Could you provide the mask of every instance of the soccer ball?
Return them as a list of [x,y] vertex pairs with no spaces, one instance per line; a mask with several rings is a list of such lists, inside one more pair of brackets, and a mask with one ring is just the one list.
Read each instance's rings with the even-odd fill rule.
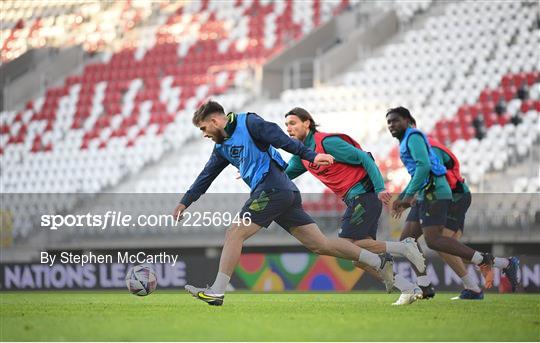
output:
[[131,267],[128,272],[125,279],[128,290],[134,295],[143,296],[149,295],[151,293],[155,290],[157,286],[157,282],[155,272],[150,266],[142,265]]

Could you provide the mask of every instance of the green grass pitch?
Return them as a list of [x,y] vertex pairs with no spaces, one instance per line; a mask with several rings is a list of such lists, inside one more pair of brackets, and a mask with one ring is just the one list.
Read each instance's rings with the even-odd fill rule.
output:
[[399,294],[358,293],[228,293],[223,307],[213,307],[201,302],[184,293],[158,292],[146,297],[138,297],[122,292],[1,292],[0,297],[0,341],[234,341],[481,341],[540,341],[540,295],[515,294],[511,295],[487,294],[485,301],[452,301],[448,298],[456,294],[438,294],[434,300],[421,301],[405,307],[390,306]]

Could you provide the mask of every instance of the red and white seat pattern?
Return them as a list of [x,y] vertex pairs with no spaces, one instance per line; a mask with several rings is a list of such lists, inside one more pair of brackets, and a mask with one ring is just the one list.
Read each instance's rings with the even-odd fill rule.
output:
[[[433,134],[446,143],[458,142],[456,149],[461,153],[460,142],[470,140],[475,132],[471,124],[474,116],[481,114],[488,129],[488,137],[480,145],[489,145],[492,141],[489,126],[498,131],[498,125],[506,124],[511,116],[519,112],[526,120],[518,127],[535,127],[538,102],[537,89],[539,55],[535,47],[540,44],[539,31],[535,21],[534,8],[538,9],[538,4],[528,3],[511,3],[467,2],[448,4],[443,15],[429,18],[424,28],[407,32],[403,42],[387,45],[383,48],[382,55],[368,59],[361,70],[345,73],[344,86],[289,90],[283,93],[279,103],[272,103],[265,107],[263,113],[274,113],[277,118],[294,106],[302,106],[311,111],[327,131],[344,131],[356,137],[366,148],[375,154],[382,170],[389,180],[389,189],[398,192],[409,179],[398,158],[395,140],[388,134],[384,115],[388,108],[401,105],[409,108],[418,121],[420,128]],[[475,159],[471,159],[471,170],[466,161],[464,169],[471,182],[477,183],[487,170],[501,168],[507,164],[511,153],[505,153],[500,160],[490,153],[482,169]],[[517,154],[524,155],[530,149],[535,131],[531,129],[524,143],[517,146]],[[506,97],[508,113],[500,116],[495,115],[495,103],[501,96]],[[522,103],[517,97],[516,91],[524,82],[530,88],[531,98]]]
[[[158,3],[156,25],[129,30],[136,22],[145,20],[146,9],[151,2],[137,3],[144,13],[137,19],[130,17],[134,7],[125,7],[129,2],[99,3],[103,17],[93,16],[96,3],[88,4],[89,15],[80,14],[81,9],[69,3],[50,14],[61,25],[31,33],[25,31],[31,21],[40,22],[40,18],[29,13],[36,9],[33,5],[28,8],[29,17],[20,18],[19,11],[12,17],[25,20],[17,28],[15,24],[1,35],[8,38],[3,43],[2,57],[5,61],[13,59],[29,48],[52,44],[50,40],[32,42],[33,38],[49,32],[68,32],[55,38],[60,46],[85,42],[88,50],[120,47],[120,51],[102,53],[102,63],[85,65],[82,74],[69,76],[61,86],[49,88],[43,95],[27,103],[23,110],[0,113],[0,168],[2,172],[0,187],[4,193],[97,193],[112,187],[147,164],[154,163],[167,151],[180,146],[199,132],[191,125],[191,113],[205,98],[217,96],[229,110],[238,110],[248,99],[241,89],[249,85],[253,65],[257,65],[292,42],[346,8],[349,0],[326,2],[315,0],[299,3],[291,1],[211,1],[203,0],[177,4]],[[14,226],[20,229],[16,233],[26,237],[33,224],[27,219],[36,213],[42,213],[45,205],[49,214],[58,210],[69,211],[74,199],[59,197],[57,202],[44,203],[37,197],[34,204],[13,202]],[[88,16],[94,24],[95,38],[86,38],[86,28],[76,27],[79,15],[85,24]],[[108,31],[112,23],[121,37]],[[224,94],[234,87],[234,95]],[[21,2],[9,5],[17,9]],[[111,41],[101,42],[109,37]]]
[[151,16],[153,11],[158,11],[168,5],[168,0],[157,3],[142,1],[122,1],[118,2],[98,1],[24,1],[8,0],[2,2],[2,29],[0,37],[1,53],[1,63],[5,63],[16,58],[29,49],[47,46],[61,47],[80,44],[88,51],[100,51],[113,48],[120,41],[133,29],[144,22]]
[[[346,6],[348,1],[333,2],[329,5],[317,0],[312,0],[299,5],[290,1],[194,1],[178,7],[170,16],[163,18],[162,25],[141,30],[143,37],[137,47],[131,47],[132,41],[128,41],[125,48],[114,54],[105,54],[103,63],[86,65],[82,74],[68,77],[63,86],[51,88],[40,98],[28,103],[23,111],[2,113],[0,128],[0,152],[6,177],[2,179],[3,189],[8,192],[34,191],[95,192],[115,184],[124,176],[161,157],[163,151],[180,144],[194,133],[184,112],[191,112],[207,97],[222,93],[234,86],[241,86],[249,79],[250,65],[259,64],[292,40],[297,39]],[[93,180],[86,180],[86,173],[72,172],[82,166],[93,176]],[[266,26],[261,26],[259,21],[265,22]],[[42,173],[50,176],[44,179]],[[304,11],[308,6],[312,11]]]
[[[450,145],[462,159],[463,170],[469,182],[478,183],[484,173],[489,170],[497,170],[511,162],[510,155],[515,154],[522,156],[530,150],[537,122],[539,84],[533,83],[538,78],[535,66],[535,51],[530,47],[540,43],[530,5],[526,3],[466,3],[447,4],[444,14],[427,20],[425,28],[408,32],[402,42],[385,46],[381,56],[368,59],[361,70],[345,73],[343,86],[285,90],[278,101],[269,101],[249,110],[262,114],[267,120],[284,123],[283,115],[293,107],[300,106],[309,110],[321,125],[321,130],[345,132],[358,139],[364,148],[374,153],[381,169],[388,181],[387,187],[394,192],[400,191],[409,178],[398,157],[395,139],[391,137],[386,128],[385,115],[387,109],[400,105],[409,107],[422,129],[433,134]],[[178,176],[177,170],[181,169],[179,164],[174,168],[162,171],[159,178],[141,179],[138,186],[139,191],[158,190],[172,192],[190,185],[180,183],[184,178]],[[475,139],[471,119],[481,112],[462,114],[463,109],[480,107],[486,112],[487,137],[481,141]],[[493,139],[500,131],[505,136],[499,142],[508,142],[527,131],[523,144],[510,147],[505,153],[498,155],[493,148],[503,143],[494,144]],[[323,193],[325,187],[313,177],[299,177],[297,182],[302,192]],[[217,192],[246,192],[242,184],[217,180],[210,190]],[[508,114],[494,115],[495,101],[501,92],[514,99],[507,102]],[[530,99],[517,106],[516,91],[524,80],[530,88]],[[491,147],[488,154],[475,154],[473,149],[466,150],[467,145]],[[521,116],[524,122],[517,126],[508,125],[509,114]],[[192,156],[199,166],[203,166],[206,156]],[[486,163],[478,163],[475,157],[485,157]],[[196,172],[187,172],[191,181]],[[512,59],[512,65],[501,60]]]
[[[443,15],[428,19],[425,28],[407,33],[403,42],[386,45],[382,54],[368,59],[361,70],[346,73],[343,86],[285,91],[279,102],[268,102],[259,108],[242,108],[246,100],[227,93],[249,81],[250,65],[260,63],[295,39],[348,6],[348,1],[334,2],[318,1],[300,2],[242,1],[191,1],[161,20],[159,25],[141,29],[142,38],[135,46],[130,39],[119,52],[104,55],[103,63],[86,66],[82,74],[70,76],[62,86],[49,89],[45,95],[27,104],[24,110],[1,114],[0,121],[1,186],[4,192],[99,192],[117,184],[127,176],[138,171],[146,164],[157,161],[165,151],[178,147],[198,133],[191,123],[191,112],[207,97],[222,94],[226,108],[256,111],[270,121],[283,122],[283,114],[292,107],[302,106],[311,111],[327,131],[345,131],[358,139],[366,149],[374,152],[392,191],[399,191],[408,178],[393,149],[397,145],[386,130],[384,116],[386,108],[401,105],[409,107],[423,129],[447,141],[463,161],[464,173],[474,183],[486,170],[499,168],[494,159],[484,168],[478,168],[473,156],[464,156],[460,145],[476,144],[465,124],[473,117],[478,105],[494,101],[493,96],[505,96],[505,79],[530,81],[538,70],[538,52],[533,48],[540,43],[532,3],[504,2],[449,3]],[[539,83],[530,85],[531,99],[519,104],[515,99],[507,103],[509,115],[519,113],[524,122],[517,126],[508,124],[506,115],[491,122],[486,139],[478,141],[478,145],[492,145],[496,132],[503,135],[506,142],[526,134],[527,140],[515,149],[530,149],[538,122]],[[208,156],[200,143],[178,163],[152,180],[140,179],[134,190],[148,192],[178,192],[186,189]],[[232,169],[210,189],[217,192],[246,192],[241,181],[231,184]],[[300,189],[305,192],[324,192],[324,186],[312,177],[299,179]],[[331,199],[319,207],[323,210],[337,206]],[[482,111],[475,114],[485,116],[486,123],[495,117]],[[457,125],[454,131],[439,123]],[[258,21],[252,20],[253,14],[258,14]],[[468,109],[461,114],[460,107]]]

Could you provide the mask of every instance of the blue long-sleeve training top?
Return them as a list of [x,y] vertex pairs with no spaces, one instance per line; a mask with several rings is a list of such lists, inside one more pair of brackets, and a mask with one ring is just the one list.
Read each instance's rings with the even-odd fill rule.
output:
[[[313,162],[317,154],[299,141],[293,139],[283,132],[277,124],[270,122],[264,120],[256,114],[250,113],[247,117],[247,127],[252,138],[257,146],[264,151],[268,149],[270,145],[277,149],[282,149],[294,155],[298,155],[303,159]],[[203,194],[207,191],[211,184],[229,163],[215,148],[205,166],[190,188],[186,193],[180,202],[187,207],[197,200]],[[276,189],[298,191],[297,187],[288,177],[279,165],[271,161],[269,170],[259,184],[251,192],[255,192],[259,190]],[[230,113],[228,123],[225,128],[225,132],[230,137],[236,128],[236,114]]]

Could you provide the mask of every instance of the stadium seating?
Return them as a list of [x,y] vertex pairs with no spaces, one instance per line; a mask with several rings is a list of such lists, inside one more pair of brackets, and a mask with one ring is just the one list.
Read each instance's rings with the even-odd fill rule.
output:
[[433,2],[431,0],[425,1],[406,1],[393,0],[389,1],[378,1],[374,2],[375,6],[383,9],[390,10],[390,9],[395,10],[401,24],[406,24],[410,23],[414,16],[427,10],[431,6]]
[[[19,175],[14,159],[16,154],[22,154],[23,163],[32,163],[31,160],[47,159],[57,154],[69,160],[73,155],[88,156],[88,163],[108,159],[112,150],[131,156],[130,148],[139,149],[133,156],[143,155],[142,160],[111,159],[111,168],[118,170],[112,174],[116,175],[123,164],[128,164],[127,169],[133,171],[148,161],[149,154],[143,153],[152,144],[152,160],[159,158],[164,147],[162,135],[171,139],[166,144],[180,145],[182,140],[166,132],[189,132],[181,115],[184,111],[190,112],[209,95],[222,93],[232,86],[245,84],[250,63],[260,64],[263,60],[280,49],[292,38],[297,39],[337,11],[348,1],[323,6],[306,19],[305,6],[315,7],[315,2],[305,2],[297,5],[290,2],[250,2],[241,3],[215,1],[211,2],[192,2],[176,10],[155,32],[155,37],[145,36],[139,48],[127,48],[106,57],[106,63],[87,65],[82,74],[69,77],[63,86],[49,89],[43,97],[27,104],[25,110],[2,114],[0,152],[6,156],[8,175]],[[79,188],[66,186],[62,191],[96,191],[114,183],[119,177],[100,178],[98,173],[97,187]],[[260,11],[269,27],[262,32],[254,22],[249,22],[247,14]],[[25,191],[9,177],[4,184],[6,191]],[[30,190],[35,173],[25,174],[23,169],[22,175],[28,176]],[[237,18],[242,21],[242,25],[229,25]],[[262,48],[266,41],[273,41],[272,45]]]
[[[386,109],[399,105],[407,106],[416,118],[421,128],[449,144],[455,141],[472,138],[477,134],[471,122],[480,112],[485,119],[481,129],[489,129],[493,124],[504,125],[517,113],[526,114],[531,119],[538,110],[538,51],[534,48],[540,44],[535,14],[531,9],[532,3],[482,3],[450,3],[442,16],[429,18],[423,29],[408,32],[402,42],[386,45],[383,49],[382,56],[368,59],[360,71],[347,72],[344,78],[344,86],[293,90],[284,91],[280,105],[274,104],[265,108],[271,111],[275,108],[282,113],[294,106],[304,106],[324,122],[329,117],[346,117],[347,113],[369,119],[355,125],[354,131],[343,125],[343,129],[352,134],[378,157],[381,168],[391,181],[390,189],[397,192],[409,178],[400,166],[394,141],[386,132],[384,116]],[[473,168],[465,171],[473,183],[478,183],[486,169],[471,161]],[[524,81],[530,88],[530,98],[522,105],[516,92]],[[499,98],[499,93],[506,100],[508,112],[496,115],[496,101],[491,96]],[[523,144],[519,144],[520,155],[526,154],[532,141],[538,136],[532,131]],[[485,165],[500,169],[506,162],[505,158],[496,162],[492,153]],[[493,136],[489,135],[484,145],[489,145]],[[520,18],[518,26],[514,18]]]
[[[127,2],[107,3],[91,3],[75,6],[69,2],[55,4],[51,7],[35,2],[6,2],[8,18],[16,19],[1,36],[6,38],[2,43],[2,61],[9,61],[31,47],[56,44],[60,46],[85,42],[87,51],[95,51],[121,49],[114,53],[107,51],[102,54],[102,63],[85,65],[82,74],[69,76],[61,86],[48,88],[44,95],[26,104],[24,109],[2,113],[0,121],[0,149],[2,174],[1,187],[5,193],[51,192],[74,193],[96,193],[109,188],[161,158],[164,152],[180,146],[196,134],[188,116],[207,96],[223,94],[234,86],[237,90],[236,95],[222,98],[232,109],[240,107],[248,98],[241,94],[243,88],[250,86],[250,74],[255,66],[314,28],[347,8],[349,1],[325,2],[315,0],[306,2],[277,1],[246,1],[242,2],[206,1],[184,3],[175,7],[164,2],[152,7],[149,1],[132,6]],[[133,32],[132,28],[147,19],[158,24]],[[43,41],[40,36],[54,33],[50,40]],[[55,25],[41,26],[42,20],[48,20]],[[156,9],[152,14],[158,18],[149,18],[149,8]],[[93,37],[86,37],[90,27]],[[258,24],[260,19],[265,23],[264,28]]]
[[[408,32],[402,42],[385,46],[381,57],[368,58],[361,71],[347,72],[342,86],[286,90],[278,101],[268,101],[255,110],[269,120],[283,124],[283,114],[293,107],[301,105],[313,113],[326,130],[345,131],[359,140],[366,149],[374,153],[387,180],[390,191],[399,191],[409,179],[398,158],[395,142],[387,132],[383,113],[391,106],[404,105],[410,108],[422,128],[450,145],[462,159],[463,169],[469,182],[477,184],[486,170],[499,169],[511,162],[511,154],[526,155],[533,141],[537,139],[537,131],[529,129],[523,144],[511,146],[504,154],[496,155],[494,148],[513,139],[538,123],[538,110],[535,106],[540,88],[534,62],[537,53],[532,47],[539,44],[533,14],[529,4],[503,3],[448,4],[443,16],[429,18],[424,29]],[[166,191],[178,174],[164,170],[160,178],[142,180],[137,189]],[[476,139],[472,119],[481,112],[464,115],[464,110],[482,108],[482,117],[488,118],[484,125],[488,136],[482,140]],[[298,184],[303,192],[321,193],[326,188],[311,177],[299,177]],[[494,119],[495,107],[499,91],[507,95],[508,112]],[[530,97],[523,109],[516,98],[521,81],[525,81],[530,88]],[[515,36],[514,44],[507,47],[507,40],[499,42],[497,29],[502,34]],[[507,125],[511,116],[518,114],[525,121],[517,126]],[[489,147],[489,154],[477,153],[470,147]],[[507,138],[499,139],[496,146],[492,141],[501,131]],[[217,181],[211,190],[229,189]],[[519,27],[514,22],[515,17],[523,18]],[[493,51],[494,58],[485,58],[488,51]],[[509,58],[515,61],[513,65],[501,61]],[[476,62],[486,64],[476,71]],[[476,159],[481,157],[488,157],[481,164]],[[479,18],[480,11],[491,14]],[[237,192],[245,191],[239,185]],[[464,38],[463,32],[471,33]],[[474,45],[478,41],[482,42],[480,46]],[[433,38],[431,32],[438,32]],[[498,25],[499,21],[508,25]],[[340,120],[347,121],[345,126]]]
[[150,2],[138,1],[113,2],[101,1],[90,1],[86,0],[75,3],[71,1],[56,1],[52,2],[40,1],[16,1],[10,0],[2,2],[2,31],[0,43],[2,47],[1,58],[1,63],[5,63],[16,58],[29,49],[46,46],[51,47],[61,47],[76,44],[82,44],[85,49],[90,52],[102,51],[106,49],[111,49],[120,44],[127,44],[130,31],[147,21],[154,11],[158,11],[170,4],[167,0],[154,5]]
[[[69,76],[61,87],[50,87],[43,96],[27,104],[23,110],[3,113],[0,117],[0,147],[3,191],[8,193],[27,192],[95,193],[106,191],[162,158],[165,152],[179,148],[198,134],[190,122],[190,113],[207,97],[214,96],[229,110],[255,110],[269,120],[282,123],[284,113],[293,107],[302,106],[312,112],[328,131],[347,131],[375,155],[391,191],[399,191],[409,178],[398,159],[395,142],[386,131],[384,115],[387,108],[402,105],[409,107],[422,128],[449,144],[461,159],[466,177],[473,185],[479,183],[487,170],[498,170],[515,161],[511,156],[524,156],[538,137],[538,119],[540,95],[536,47],[540,44],[534,4],[527,2],[479,2],[446,4],[444,15],[428,18],[423,28],[406,32],[400,41],[387,44],[380,53],[366,60],[360,69],[346,72],[341,86],[286,90],[278,101],[267,101],[255,108],[245,108],[251,98],[244,89],[249,88],[254,67],[357,1],[326,2],[317,0],[292,2],[250,1],[211,1],[191,2],[175,7],[166,3],[151,21],[159,24],[140,28],[114,40],[121,48],[117,53],[106,52],[102,54],[103,63],[86,65],[82,74]],[[178,192],[187,188],[207,159],[210,145],[196,141],[179,150],[177,160],[148,177],[140,176],[131,190],[139,192]],[[342,204],[329,194],[320,182],[311,177],[299,177],[298,184],[302,192],[324,194],[305,206],[317,214],[338,210]],[[395,1],[375,5],[395,9],[404,24],[429,7],[432,2],[414,3]],[[229,167],[208,191],[217,193],[248,192],[242,181],[229,182],[237,173]],[[49,16],[72,15],[78,9],[67,5]],[[68,209],[70,201],[58,196],[51,208]],[[7,36],[14,42],[29,36],[11,33],[18,28],[13,23]],[[108,7],[119,18],[125,18],[115,4]],[[527,84],[528,97],[523,98],[522,84]],[[148,19],[143,5],[140,22]],[[43,210],[37,197],[34,211]],[[496,149],[505,149],[500,155]]]
[[513,191],[516,193],[540,193],[540,169],[539,171],[539,175],[535,177],[527,178],[529,177],[522,177],[515,180],[513,187]]

